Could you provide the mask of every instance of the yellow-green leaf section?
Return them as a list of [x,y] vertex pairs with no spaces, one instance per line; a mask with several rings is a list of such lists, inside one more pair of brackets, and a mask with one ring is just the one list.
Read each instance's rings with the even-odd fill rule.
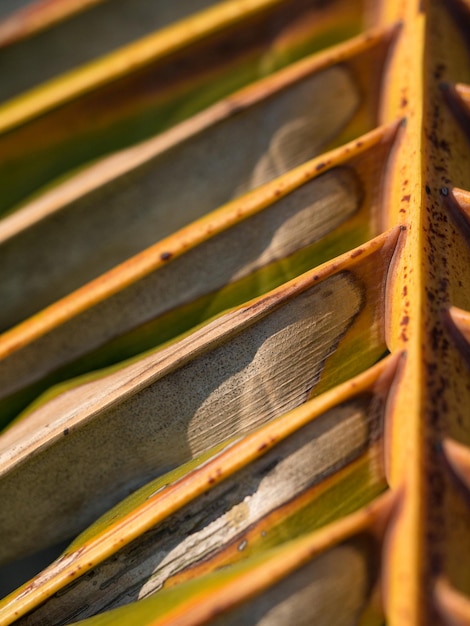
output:
[[[0,207],[2,214],[53,179],[97,157],[150,136],[193,114],[238,88],[280,68],[328,43],[333,44],[357,31],[359,24],[348,9],[344,14],[345,22],[337,24],[333,7],[321,8],[301,0],[285,3],[278,0],[231,0],[216,5],[100,59],[16,98],[0,106],[0,181],[3,190]],[[339,0],[336,7],[342,12],[344,1]]]

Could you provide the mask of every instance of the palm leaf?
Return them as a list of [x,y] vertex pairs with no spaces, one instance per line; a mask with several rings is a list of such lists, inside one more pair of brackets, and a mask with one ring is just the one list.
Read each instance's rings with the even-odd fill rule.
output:
[[[385,0],[381,2],[282,0],[181,3],[163,17],[158,3],[55,0],[18,13],[0,27],[1,62],[22,64],[37,49],[41,73],[20,72],[5,84],[0,116],[4,218],[0,223],[2,332],[0,336],[1,420],[8,427],[0,437],[0,511],[0,559],[5,563],[67,538],[73,541],[55,562],[0,602],[1,624],[217,624],[470,624],[469,444],[470,229],[470,7],[466,0]],[[95,48],[76,44],[57,65],[40,60],[66,36],[78,43],[84,28],[95,29],[106,14],[117,28]],[[147,16],[143,29],[127,17]]]
[[[335,23],[333,6],[325,10],[302,0],[285,5],[279,0],[230,0],[216,5],[206,13],[189,16],[185,22],[150,35],[70,73],[52,80],[5,103],[0,109],[0,177],[3,189],[0,212],[10,210],[43,185],[97,157],[150,136],[202,109],[233,90],[286,65],[309,51],[318,49],[324,39],[340,39],[346,27]],[[345,14],[347,27],[358,30],[358,11],[353,8]],[[339,0],[337,8],[341,10],[344,0]],[[83,31],[76,35],[83,39]]]

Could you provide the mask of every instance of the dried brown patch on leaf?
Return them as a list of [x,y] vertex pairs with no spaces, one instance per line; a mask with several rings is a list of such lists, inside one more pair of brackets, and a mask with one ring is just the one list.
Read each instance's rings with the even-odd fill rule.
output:
[[[4,481],[2,496],[35,513],[36,530],[30,525],[32,543],[47,539],[41,514],[50,518],[52,506],[60,515],[60,533],[64,538],[130,489],[155,475],[183,462],[225,439],[247,431],[306,401],[320,381],[323,389],[370,366],[385,350],[382,323],[383,283],[398,232],[391,231],[341,259],[303,275],[264,297],[221,317],[191,336],[109,375],[64,392],[37,409],[2,436]],[[1,511],[5,526],[3,533],[11,538],[4,545],[8,550],[25,549],[26,541],[18,535],[18,519],[30,514],[25,511]],[[345,338],[350,328],[362,350],[361,363]],[[20,490],[27,485],[29,493],[35,493],[37,500],[19,497]],[[90,498],[89,484],[95,486],[95,498]],[[65,482],[64,467],[73,467]],[[333,366],[330,356],[337,358],[338,365]],[[56,527],[49,525],[52,540]],[[47,452],[53,444],[54,454]],[[66,522],[72,510],[75,515]]]
[[[165,341],[244,299],[261,294],[355,244],[362,243],[369,234],[378,234],[381,202],[380,173],[394,139],[396,124],[372,132],[358,140],[306,164],[155,245],[0,337],[0,376],[3,400],[2,411],[5,420],[16,413],[48,386],[63,379],[125,359]],[[6,280],[4,284],[10,302],[15,303],[8,284],[17,285],[17,274],[7,272],[8,279],[15,275],[15,281]],[[17,290],[22,298],[30,291]],[[34,274],[26,272],[34,283]]]

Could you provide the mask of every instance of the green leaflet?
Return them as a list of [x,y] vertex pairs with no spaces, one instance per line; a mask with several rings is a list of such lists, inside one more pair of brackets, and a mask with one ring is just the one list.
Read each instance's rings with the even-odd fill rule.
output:
[[[102,155],[135,143],[177,123],[239,88],[323,46],[326,38],[330,44],[352,34],[350,18],[345,25],[331,23],[329,34],[322,32],[318,38],[318,11],[303,0],[296,0],[287,7],[276,0],[258,0],[240,5],[235,2],[222,3],[204,18],[193,18],[196,24],[183,22],[171,29],[155,35],[60,79],[7,103],[0,110],[0,128],[3,132],[0,138],[0,182],[3,191],[0,203],[0,211],[5,212],[50,181]],[[298,23],[311,25],[308,29],[298,29]],[[217,59],[208,66],[207,59]],[[284,43],[278,48],[278,40]]]

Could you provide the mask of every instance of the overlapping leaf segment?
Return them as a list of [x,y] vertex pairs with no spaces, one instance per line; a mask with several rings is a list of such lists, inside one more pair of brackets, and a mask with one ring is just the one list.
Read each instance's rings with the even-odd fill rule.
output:
[[[0,603],[1,624],[323,624],[470,624],[469,514],[470,460],[469,380],[470,300],[469,87],[469,7],[464,0],[367,3],[354,0],[240,0],[167,3],[144,0],[57,0],[22,11],[0,27],[0,63],[6,68],[0,112],[0,175],[1,179],[0,266],[0,411],[5,428],[0,440],[0,559],[6,563],[80,533],[57,561]],[[37,56],[39,71],[31,71],[31,55]]]

